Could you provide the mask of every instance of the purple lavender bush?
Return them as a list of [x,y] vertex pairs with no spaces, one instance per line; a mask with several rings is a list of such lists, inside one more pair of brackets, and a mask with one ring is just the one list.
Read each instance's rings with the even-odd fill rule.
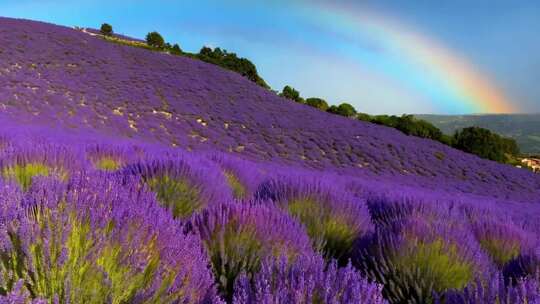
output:
[[487,304],[491,303],[504,304],[518,304],[516,303],[531,304],[540,303],[540,285],[537,278],[532,277],[518,280],[514,285],[509,285],[505,283],[504,276],[500,273],[496,273],[489,277],[483,280],[478,280],[470,284],[462,291],[450,291],[441,297],[438,296],[435,303],[456,304]]
[[472,235],[470,231],[456,223],[452,223],[450,218],[426,221],[420,217],[411,217],[393,223],[387,226],[379,228],[371,238],[358,245],[358,255],[354,261],[366,276],[384,285],[383,294],[391,303],[432,303],[434,294],[453,289],[460,290],[473,281],[479,275],[492,269],[491,264]]
[[284,256],[291,262],[302,256],[314,254],[310,242],[302,226],[275,207],[263,205],[259,203],[246,202],[217,205],[202,211],[191,220],[191,231],[200,236],[207,250],[215,277],[223,296],[230,301],[232,297],[235,283],[241,272],[250,277],[260,269],[261,262],[266,258]]
[[210,162],[195,158],[186,156],[182,157],[172,157],[156,158],[142,161],[126,166],[123,173],[129,175],[139,176],[142,180],[156,195],[159,202],[170,211],[175,218],[188,218],[195,212],[201,210],[208,205],[226,201],[232,199],[232,193],[225,181],[225,178],[221,172],[215,165]]
[[234,198],[240,200],[247,200],[252,198],[257,188],[265,176],[264,169],[256,163],[220,154],[211,155],[211,159],[219,164],[222,169],[227,181],[228,185],[232,189]]
[[271,179],[263,183],[258,189],[256,195],[257,199],[271,200],[292,216],[297,219],[305,226],[315,248],[328,259],[334,258],[340,260],[341,264],[346,264],[354,245],[355,241],[371,231],[372,227],[367,207],[363,200],[353,197],[343,189],[332,185],[327,181],[317,179],[310,175],[297,175],[299,176],[281,177]]
[[30,146],[15,147],[0,158],[1,175],[4,180],[18,183],[23,190],[27,190],[30,186],[34,178],[38,176],[49,176],[66,181],[71,173],[79,171],[84,168],[84,164],[73,151],[64,146],[44,145]]
[[487,252],[493,261],[499,268],[503,268],[507,263],[517,258],[522,254],[526,254],[532,251],[536,242],[536,237],[527,233],[509,220],[504,221],[500,219],[497,221],[491,218],[487,219],[476,220],[472,225],[474,234],[484,251]]
[[139,153],[133,148],[122,146],[115,146],[99,144],[100,145],[91,145],[86,148],[86,157],[91,163],[93,167],[97,170],[108,171],[112,172],[118,170],[127,164],[136,160]]
[[272,258],[263,262],[260,270],[251,278],[244,274],[238,279],[235,288],[234,303],[243,304],[268,303],[345,303],[380,304],[387,303],[382,296],[382,285],[370,283],[359,275],[358,271],[350,265],[339,269],[335,261],[328,264],[319,256],[301,257],[291,265],[286,258]]
[[[1,283],[0,292],[9,297],[29,295],[33,299],[45,299],[49,302],[72,303],[195,303],[208,302],[216,299],[213,279],[200,241],[197,237],[184,234],[181,226],[170,217],[155,201],[152,195],[141,191],[136,182],[126,186],[124,181],[105,175],[92,175],[82,174],[73,177],[67,184],[48,178],[39,178],[21,199],[22,194],[9,196],[6,200],[7,205],[2,214],[2,238],[0,271]],[[5,186],[4,191],[14,191]]]

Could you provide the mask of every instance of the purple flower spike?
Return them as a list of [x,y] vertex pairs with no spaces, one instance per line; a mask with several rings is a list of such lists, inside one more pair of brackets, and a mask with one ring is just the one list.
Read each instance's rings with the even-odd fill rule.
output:
[[264,177],[263,169],[255,163],[222,154],[217,154],[212,156],[211,159],[217,162],[223,170],[229,185],[233,191],[234,197],[236,199],[242,200],[253,198],[254,193]]
[[123,146],[95,145],[93,145],[86,148],[86,155],[88,159],[92,164],[94,168],[104,171],[115,171],[121,168],[126,164],[131,162],[137,159],[137,155],[136,151],[131,151],[134,150]]
[[455,304],[489,304],[493,303],[502,304],[516,304],[521,303],[536,304],[540,303],[540,285],[537,278],[531,278],[521,279],[514,285],[506,285],[502,273],[497,273],[483,280],[478,280],[472,283],[462,291],[451,291],[438,297],[436,303]]
[[[4,240],[9,240],[12,246],[3,246],[0,256],[3,262],[0,271],[1,278],[11,278],[1,284],[4,291],[22,295],[29,293],[32,299],[41,298],[54,303],[105,303],[112,302],[135,303],[147,302],[156,303],[201,303],[217,300],[213,279],[208,266],[208,261],[198,237],[184,234],[183,229],[154,199],[153,194],[143,192],[135,179],[131,184],[122,179],[104,173],[95,175],[77,174],[66,184],[50,178],[43,178],[36,181],[26,194],[21,205],[24,210],[24,217],[19,217],[17,225],[6,225]],[[0,221],[8,224],[14,222],[10,214]],[[18,282],[22,280],[21,292],[17,291]],[[13,200],[12,205],[16,208],[19,203]]]
[[256,196],[259,199],[273,200],[284,210],[297,219],[304,225],[316,249],[328,259],[334,258],[339,260],[342,265],[346,263],[349,258],[355,242],[370,232],[373,228],[365,201],[353,196],[343,189],[332,185],[330,181],[320,179],[308,174],[286,177],[281,177],[268,180],[259,187]]
[[189,218],[193,213],[202,209],[208,205],[227,201],[232,199],[232,193],[225,181],[225,178],[217,166],[209,161],[192,157],[185,156],[181,158],[175,158],[169,157],[139,162],[128,166],[124,169],[124,173],[131,175],[140,176],[145,184],[155,193],[159,202],[170,211],[175,218]]
[[213,270],[221,291],[225,298],[231,300],[234,284],[238,275],[243,272],[251,275],[259,270],[261,260],[273,256],[286,256],[288,260],[293,261],[300,256],[313,254],[309,239],[302,226],[275,207],[247,202],[242,204],[225,204],[214,206],[193,217],[191,224],[192,230],[202,238],[211,260]]
[[379,229],[371,239],[360,246],[359,253],[354,260],[356,265],[370,278],[384,284],[383,294],[391,303],[400,303],[404,301],[412,301],[416,303],[429,303],[433,301],[432,296],[434,292],[442,292],[452,289],[462,289],[481,274],[492,271],[492,266],[477,242],[466,226],[460,226],[445,219],[441,221],[431,220],[427,221],[417,217],[410,217]]
[[61,180],[66,181],[70,175],[85,168],[84,162],[79,159],[73,151],[64,146],[44,145],[38,145],[36,146],[26,146],[13,148],[0,159],[0,166],[2,178],[5,180],[17,182],[24,191],[29,188],[32,183],[33,178],[37,176],[51,176]]
[[302,257],[292,264],[285,259],[271,258],[262,263],[261,270],[251,278],[244,274],[239,278],[235,287],[234,303],[240,304],[271,303],[349,303],[380,304],[387,303],[382,296],[382,286],[371,283],[361,277],[357,271],[349,265],[343,268],[338,268],[336,262],[331,262],[327,267],[324,260],[318,256]]
[[535,238],[531,235],[527,234],[524,230],[513,224],[510,220],[504,221],[500,219],[496,221],[492,219],[482,219],[474,222],[472,226],[474,234],[481,246],[490,256],[494,262],[501,268],[505,266],[505,264],[521,255],[523,253],[525,254],[531,251],[535,242]]

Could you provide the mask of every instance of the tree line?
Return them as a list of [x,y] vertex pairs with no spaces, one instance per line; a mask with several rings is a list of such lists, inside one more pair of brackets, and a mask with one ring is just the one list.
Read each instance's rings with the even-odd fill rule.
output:
[[487,129],[474,126],[462,129],[457,131],[452,135],[445,134],[438,128],[426,120],[419,119],[411,115],[405,114],[401,116],[389,115],[371,115],[364,113],[358,112],[351,104],[344,102],[338,105],[330,105],[323,99],[315,97],[304,99],[297,90],[287,84],[278,95],[291,100],[314,107],[320,110],[346,117],[394,128],[402,132],[407,135],[420,137],[437,141],[465,152],[474,154],[480,157],[503,163],[515,164],[515,159],[520,153],[519,147],[514,139],[501,136]]
[[[238,57],[236,53],[229,52],[218,47],[213,49],[205,46],[200,49],[199,53],[194,54],[192,53],[184,52],[177,43],[172,44],[167,42],[159,32],[154,31],[147,34],[145,40],[147,46],[152,49],[167,52],[173,55],[181,55],[201,60],[205,62],[217,65],[221,67],[238,73],[259,85],[268,89],[270,88],[258,73],[255,65],[249,60],[245,58]],[[113,27],[110,24],[104,23],[100,29],[102,35],[109,37],[114,37]]]

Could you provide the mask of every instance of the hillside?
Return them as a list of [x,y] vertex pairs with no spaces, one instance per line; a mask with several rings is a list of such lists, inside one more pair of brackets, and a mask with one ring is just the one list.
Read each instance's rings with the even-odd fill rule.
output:
[[286,100],[248,81],[239,75],[199,61],[111,43],[72,29],[43,23],[2,18],[0,22],[0,84],[3,89],[0,93],[0,105],[3,114],[15,119],[21,124],[47,125],[74,132],[93,130],[111,137],[148,142],[154,142],[191,151],[217,150],[236,154],[250,159],[297,164],[314,169],[333,168],[357,176],[370,175],[385,176],[400,183],[431,187],[442,185],[445,190],[508,198],[538,200],[539,178],[526,172],[490,162],[457,151],[435,142],[404,136],[398,131],[329,114]]
[[540,175],[479,158],[434,141],[405,135],[398,130],[324,112],[280,97],[239,74],[199,60],[110,42],[81,31],[39,22],[0,18],[0,259],[0,303],[150,303],[239,304],[276,303],[455,304],[536,303],[540,297],[538,274],[540,270],[540,227]]
[[489,129],[501,135],[515,139],[520,147],[522,153],[533,154],[540,154],[540,114],[506,114],[502,115],[414,115],[417,117],[426,120],[430,122],[447,134],[453,134],[456,130],[472,126],[477,126]]

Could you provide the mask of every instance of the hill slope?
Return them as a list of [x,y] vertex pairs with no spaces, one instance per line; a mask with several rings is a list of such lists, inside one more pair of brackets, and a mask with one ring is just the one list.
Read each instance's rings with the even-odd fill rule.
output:
[[398,184],[517,201],[540,202],[540,178],[525,171],[483,160],[432,141],[406,136],[392,129],[328,114],[303,105],[288,101],[234,73],[196,60],[110,43],[76,30],[44,23],[0,18],[0,113],[18,124],[56,128],[72,134],[90,131],[119,140],[147,142],[182,148],[191,151],[220,151],[232,153],[254,160],[297,165],[317,169],[325,169],[356,176],[367,176]]
[[442,130],[445,134],[453,134],[456,130],[472,126],[477,126],[489,129],[501,135],[515,139],[523,153],[540,154],[540,114],[506,114],[502,115],[414,115],[420,118],[429,121]]

